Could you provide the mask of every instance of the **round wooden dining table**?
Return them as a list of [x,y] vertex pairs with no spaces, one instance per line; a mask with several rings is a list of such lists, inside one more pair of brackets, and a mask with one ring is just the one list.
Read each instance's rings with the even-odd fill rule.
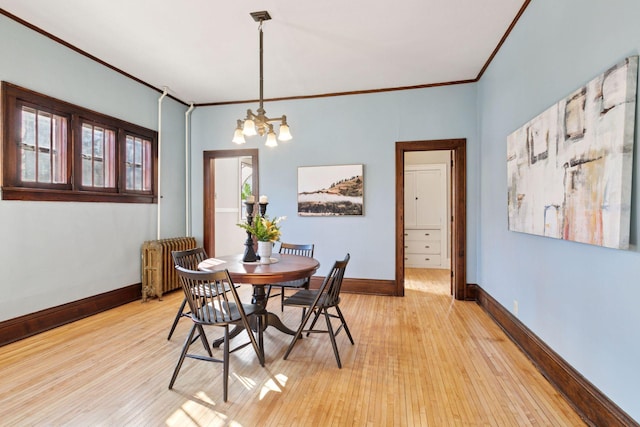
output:
[[[212,271],[226,269],[234,283],[241,284],[245,283],[253,285],[253,292],[252,303],[260,305],[264,310],[259,314],[261,318],[259,323],[252,322],[252,329],[259,331],[259,345],[263,350],[262,331],[270,325],[287,334],[295,335],[295,331],[288,328],[277,315],[266,310],[267,302],[265,287],[271,284],[286,282],[310,277],[316,272],[320,265],[316,259],[309,257],[285,254],[272,254],[270,264],[262,264],[258,262],[242,262],[243,254],[215,257],[202,261],[198,266],[199,270]],[[238,334],[239,330],[232,331],[232,337]],[[219,346],[220,342],[216,341],[213,346]]]
[[316,259],[303,256],[283,254],[272,254],[271,259],[272,263],[268,264],[262,264],[259,262],[242,262],[243,254],[217,257],[214,259],[222,262],[216,265],[215,268],[207,267],[206,261],[202,263],[200,268],[205,270],[226,268],[234,282],[249,283],[255,285],[263,286],[272,283],[286,282],[306,278],[312,276],[319,267],[319,263]]

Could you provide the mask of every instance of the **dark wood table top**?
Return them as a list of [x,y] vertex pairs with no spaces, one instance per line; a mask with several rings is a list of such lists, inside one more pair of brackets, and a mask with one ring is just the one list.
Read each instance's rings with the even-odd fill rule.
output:
[[306,278],[312,276],[319,267],[319,262],[313,258],[302,256],[283,254],[274,254],[270,257],[278,261],[270,264],[248,263],[242,263],[243,254],[237,255],[223,256],[203,261],[198,267],[203,270],[214,270],[227,269],[231,278],[234,282],[254,284],[255,285],[267,285],[271,283],[286,282]]

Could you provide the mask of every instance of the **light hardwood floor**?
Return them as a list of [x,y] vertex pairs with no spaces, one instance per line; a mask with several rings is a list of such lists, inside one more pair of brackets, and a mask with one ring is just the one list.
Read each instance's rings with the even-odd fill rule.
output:
[[[171,341],[166,340],[169,326],[182,297],[180,291],[169,294],[161,301],[135,302],[0,348],[0,425],[15,426],[338,426],[583,426],[583,421],[476,303],[455,301],[449,294],[446,270],[407,270],[405,298],[343,294],[341,306],[356,342],[353,347],[342,332],[337,339],[344,368],[338,370],[327,335],[317,334],[299,341],[286,362],[282,358],[291,337],[269,328],[265,333],[266,365],[262,369],[250,347],[231,355],[228,403],[222,402],[222,365],[187,359],[173,391],[166,389],[190,322],[183,318]],[[286,307],[283,320],[293,328],[301,313]],[[241,286],[243,295],[249,296],[251,287]],[[280,309],[274,298],[269,308]],[[207,335],[217,336],[216,328]]]

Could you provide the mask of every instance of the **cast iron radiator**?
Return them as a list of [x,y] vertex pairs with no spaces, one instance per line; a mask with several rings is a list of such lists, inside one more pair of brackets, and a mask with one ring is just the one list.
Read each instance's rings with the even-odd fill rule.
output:
[[160,299],[164,293],[181,287],[177,273],[175,269],[171,253],[173,251],[191,249],[196,247],[196,241],[194,237],[177,237],[143,242],[141,254],[142,262],[142,301],[145,302],[151,297],[155,296]]

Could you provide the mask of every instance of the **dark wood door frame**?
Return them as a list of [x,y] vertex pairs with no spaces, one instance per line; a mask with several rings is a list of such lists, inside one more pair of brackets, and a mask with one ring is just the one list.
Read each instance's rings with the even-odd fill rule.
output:
[[404,156],[405,152],[422,151],[451,150],[452,154],[451,191],[452,191],[451,256],[452,283],[454,297],[459,300],[469,299],[473,295],[467,290],[466,277],[466,139],[448,139],[444,140],[410,141],[396,142],[395,150],[396,156],[396,290],[395,295],[404,296]]
[[236,149],[234,150],[215,150],[203,152],[203,246],[209,256],[215,256],[215,160],[218,158],[241,157],[252,157],[252,186],[255,195],[259,195],[259,156],[259,149]]

